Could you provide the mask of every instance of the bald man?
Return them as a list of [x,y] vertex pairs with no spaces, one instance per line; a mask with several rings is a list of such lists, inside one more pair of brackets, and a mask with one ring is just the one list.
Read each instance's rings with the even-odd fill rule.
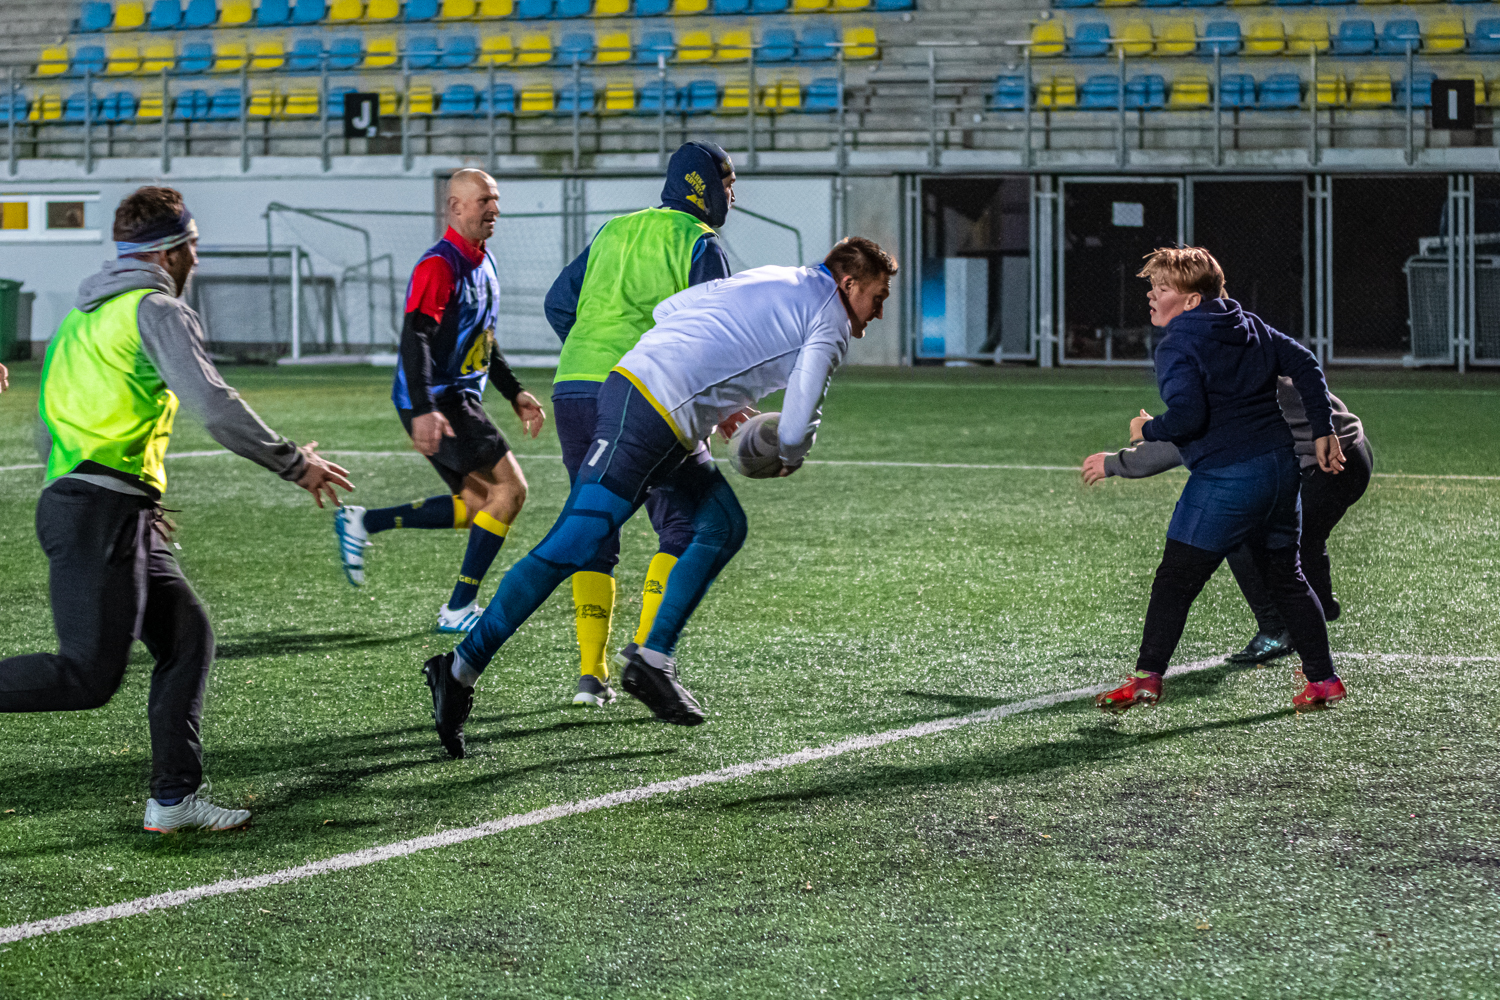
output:
[[511,405],[527,435],[537,437],[546,417],[537,399],[523,388],[494,344],[500,294],[496,267],[485,246],[499,216],[497,183],[481,169],[463,169],[451,176],[447,200],[448,228],[442,240],[422,254],[409,283],[392,400],[415,448],[428,458],[448,488],[444,494],[382,509],[342,507],[334,522],[342,565],[352,586],[364,583],[365,553],[371,535],[396,528],[468,530],[468,545],[451,598],[438,610],[437,632],[468,633],[483,612],[477,601],[479,587],[526,499],[527,483],[505,437],[486,414],[481,399],[490,380]]

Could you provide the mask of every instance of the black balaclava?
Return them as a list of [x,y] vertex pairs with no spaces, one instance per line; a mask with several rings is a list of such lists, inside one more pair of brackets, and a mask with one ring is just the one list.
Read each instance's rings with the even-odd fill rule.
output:
[[729,208],[728,199],[721,180],[733,172],[733,164],[728,154],[716,144],[705,141],[692,141],[681,146],[670,158],[661,198],[663,206],[691,214],[715,228],[721,227],[725,222]]

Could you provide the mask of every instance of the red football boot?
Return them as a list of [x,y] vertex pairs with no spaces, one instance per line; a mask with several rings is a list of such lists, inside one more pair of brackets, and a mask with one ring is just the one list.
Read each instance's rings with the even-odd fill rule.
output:
[[1319,682],[1309,682],[1303,690],[1293,698],[1293,705],[1299,711],[1305,710],[1312,711],[1332,708],[1345,698],[1346,692],[1340,678],[1334,676]]
[[1138,704],[1153,705],[1159,700],[1162,686],[1162,675],[1143,671],[1136,671],[1125,684],[1118,688],[1096,696],[1096,705],[1104,711],[1119,714]]

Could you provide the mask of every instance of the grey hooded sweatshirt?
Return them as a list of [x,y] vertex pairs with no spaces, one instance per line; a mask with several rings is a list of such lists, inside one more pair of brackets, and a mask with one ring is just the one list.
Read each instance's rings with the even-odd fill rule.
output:
[[[142,349],[170,389],[223,447],[272,471],[285,480],[295,482],[305,474],[306,462],[296,444],[270,429],[221,376],[207,354],[201,324],[196,312],[176,295],[171,277],[157,264],[133,258],[107,260],[100,271],[81,282],[75,308],[87,314],[119,294],[148,287],[164,294],[143,296],[137,310]],[[63,478],[76,478],[122,492],[151,495],[142,485],[110,476],[72,472]]]
[[[1142,443],[1105,457],[1105,475],[1126,478],[1145,478],[1179,466],[1183,463],[1177,448],[1168,441]],[[1302,399],[1289,378],[1280,377],[1277,386],[1277,401],[1294,439],[1294,448],[1301,467],[1305,469],[1317,465],[1311,425],[1307,418]],[[1343,450],[1348,452],[1364,439],[1362,423],[1339,398],[1329,393],[1333,428]]]

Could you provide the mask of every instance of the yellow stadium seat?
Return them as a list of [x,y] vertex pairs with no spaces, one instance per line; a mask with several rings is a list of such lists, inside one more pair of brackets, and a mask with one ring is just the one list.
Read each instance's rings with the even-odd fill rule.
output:
[[524,87],[521,92],[519,110],[524,113],[544,113],[554,110],[555,104],[555,94],[551,86],[541,85]]
[[1060,20],[1049,20],[1037,23],[1033,26],[1031,34],[1031,52],[1033,57],[1053,56],[1062,54],[1066,47],[1066,27]]
[[507,34],[485,37],[481,43],[481,54],[477,64],[481,66],[496,65],[504,65],[512,63],[516,57],[511,36]]
[[149,91],[142,94],[136,109],[136,117],[140,119],[161,119],[163,114],[163,106],[162,95],[160,91]]
[[1284,51],[1286,44],[1283,26],[1279,20],[1259,20],[1251,23],[1245,35],[1245,45],[1244,50],[1246,55],[1275,55]]
[[38,75],[44,77],[65,75],[69,69],[70,57],[68,49],[61,47],[48,47],[41,51],[37,68]]
[[853,10],[864,9],[870,6],[871,0],[834,0],[832,7],[838,10]]
[[632,53],[632,45],[630,36],[628,32],[607,32],[601,34],[598,39],[598,46],[596,54],[596,61],[601,64],[625,63],[630,60]]
[[1388,73],[1372,71],[1358,73],[1354,80],[1349,95],[1349,103],[1351,107],[1377,107],[1391,104],[1393,99],[1393,87]]
[[175,65],[175,46],[170,42],[158,42],[150,44],[145,47],[141,70],[142,74],[159,74],[164,71],[171,71]]
[[725,84],[721,101],[719,105],[721,109],[734,109],[743,110],[748,109],[750,91],[748,81],[741,80],[734,82],[729,82]]
[[553,43],[551,33],[540,32],[524,35],[520,44],[517,58],[517,62],[521,64],[540,64],[549,62],[553,56]]
[[775,84],[762,89],[761,96],[761,106],[785,110],[801,108],[801,83],[795,78],[783,78]]
[[435,105],[433,90],[430,85],[420,84],[413,84],[407,92],[407,107],[409,115],[430,115],[434,113]]
[[791,8],[792,12],[797,13],[807,13],[820,11],[828,9],[829,4],[829,0],[793,0]]
[[1320,106],[1342,106],[1348,103],[1348,93],[1345,79],[1342,74],[1332,73],[1318,73],[1315,90],[1316,96],[1316,103]]
[[1305,20],[1294,23],[1288,38],[1287,51],[1296,54],[1307,54],[1312,51],[1327,52],[1330,46],[1329,26],[1326,20]]
[[1257,6],[1267,4],[1270,0],[1228,0],[1228,5],[1233,6]]
[[1128,56],[1142,56],[1150,54],[1155,44],[1152,28],[1148,21],[1130,20],[1119,26],[1119,36],[1121,41],[1116,44]]
[[364,20],[372,22],[379,22],[395,20],[401,15],[400,0],[369,0],[365,12]]
[[689,31],[684,33],[679,37],[676,57],[677,61],[687,63],[704,62],[714,58],[714,44],[709,31]]
[[395,115],[399,109],[399,97],[395,90],[392,86],[387,85],[377,88],[377,93],[379,94],[380,114],[385,115]]
[[466,19],[474,17],[477,11],[477,5],[475,0],[443,0],[439,16],[443,19]]
[[133,74],[140,70],[141,62],[139,49],[133,46],[110,47],[104,72],[109,75]]
[[633,83],[629,81],[607,83],[605,88],[603,108],[606,112],[624,112],[634,110],[636,103],[636,91]]
[[1475,97],[1476,105],[1487,104],[1486,85],[1484,77],[1479,72],[1460,72],[1453,74],[1452,78],[1463,79],[1475,79]]
[[1400,0],[1398,1],[1407,4],[1430,3],[1435,3],[1446,2],[1446,0]]
[[363,15],[363,0],[331,0],[327,11],[328,20],[332,22],[346,22],[359,20]]
[[1077,91],[1075,78],[1071,76],[1054,76],[1043,83],[1037,90],[1037,105],[1044,107],[1074,107],[1077,103]]
[[1386,4],[1399,2],[1399,0],[1358,0],[1359,3],[1368,5],[1381,4]]
[[254,18],[254,8],[250,0],[224,0],[220,12],[219,24],[229,26],[249,23]]
[[482,18],[499,18],[510,17],[514,11],[514,0],[480,0],[478,8],[478,15]]
[[1138,0],[1100,0],[1099,6],[1105,7],[1112,6],[1124,6],[1137,4]]
[[1163,23],[1161,32],[1156,45],[1157,54],[1163,56],[1177,56],[1193,54],[1196,49],[1196,28],[1193,21],[1185,19],[1175,19]]
[[278,91],[268,88],[251,89],[249,102],[247,108],[247,117],[258,118],[268,118],[276,116],[280,111],[282,103],[282,98]]
[[398,44],[395,38],[368,39],[365,49],[364,59],[361,64],[362,68],[384,68],[396,65],[400,59],[397,54]]
[[1423,34],[1423,50],[1432,53],[1463,51],[1466,43],[1465,23],[1461,17],[1441,17],[1430,22]]
[[595,16],[623,16],[630,14],[630,0],[596,0],[594,10]]
[[282,113],[289,117],[316,116],[319,112],[319,91],[314,88],[294,88],[288,93]]
[[144,25],[146,17],[145,4],[134,0],[126,0],[115,7],[112,27],[116,30],[132,30],[140,28]]
[[879,53],[875,29],[871,27],[855,27],[846,30],[843,37],[845,60],[851,60],[876,58]]
[[1205,75],[1189,75],[1175,78],[1172,83],[1168,103],[1169,107],[1190,108],[1208,106],[1212,101],[1209,78]]
[[253,58],[250,63],[251,70],[266,71],[280,69],[285,63],[285,52],[283,43],[279,40],[255,41],[252,51]]
[[57,94],[43,94],[37,96],[32,102],[27,118],[28,121],[50,121],[60,119],[62,115],[63,107],[61,96]]
[[247,46],[242,42],[225,42],[218,44],[215,48],[214,62],[210,71],[218,73],[238,72],[246,65]]
[[714,61],[721,62],[741,61],[749,59],[753,43],[752,32],[748,29],[733,29],[722,33],[719,37]]
[[710,0],[674,0],[670,11],[671,15],[691,15],[704,14],[708,9]]

